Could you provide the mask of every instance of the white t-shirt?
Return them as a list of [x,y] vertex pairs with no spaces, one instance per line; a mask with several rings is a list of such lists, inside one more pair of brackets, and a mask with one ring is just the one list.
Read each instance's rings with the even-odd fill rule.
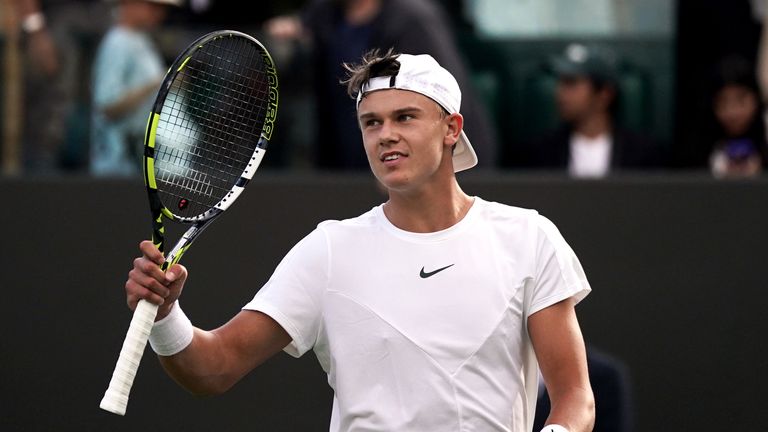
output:
[[260,310],[275,319],[294,339],[284,350],[297,357],[313,349],[335,392],[330,431],[531,431],[537,394],[537,365],[525,324],[527,316],[572,296],[578,302],[591,291],[579,261],[554,225],[536,212],[477,199],[462,221],[445,230],[427,234],[406,232],[388,222],[381,205],[354,219],[323,222],[288,253],[267,283],[243,309]]
[[612,141],[609,134],[605,133],[593,138],[578,134],[572,134],[570,141],[570,151],[569,172],[572,177],[593,178],[605,177],[610,170],[612,147]]

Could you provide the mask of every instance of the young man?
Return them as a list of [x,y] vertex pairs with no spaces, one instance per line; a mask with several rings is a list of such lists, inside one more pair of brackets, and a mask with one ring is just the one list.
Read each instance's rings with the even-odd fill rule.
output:
[[653,141],[640,134],[623,128],[616,117],[618,90],[618,73],[616,56],[612,51],[601,47],[571,44],[566,49],[563,55],[553,59],[551,66],[558,79],[556,94],[556,102],[562,125],[556,130],[533,144],[537,165],[544,168],[566,169],[571,176],[581,178],[603,178],[617,171],[657,168],[663,165],[663,159],[658,147]]
[[306,3],[300,17],[277,17],[268,23],[267,28],[274,37],[288,39],[308,35],[312,40],[314,89],[316,101],[329,109],[316,110],[317,136],[316,162],[320,168],[354,170],[368,169],[366,157],[360,142],[360,137],[355,118],[355,105],[337,83],[345,74],[342,64],[357,61],[362,54],[375,48],[386,49],[391,47],[399,52],[431,54],[445,69],[450,71],[463,88],[463,102],[466,112],[464,128],[472,132],[474,149],[482,156],[481,165],[495,166],[496,138],[483,104],[470,86],[471,80],[456,43],[451,23],[440,2],[433,0],[321,0]]
[[235,318],[220,328],[209,332],[194,328],[176,303],[188,272],[181,266],[174,266],[164,275],[158,268],[163,256],[148,242],[141,243],[142,257],[136,260],[126,285],[129,306],[133,308],[140,297],[162,305],[150,341],[168,373],[190,392],[206,394],[223,392],[258,364],[282,349],[295,357],[314,350],[335,392],[330,431],[531,431],[537,390],[537,359],[551,396],[552,409],[544,431],[591,431],[594,415],[593,398],[587,374],[584,345],[573,306],[591,291],[577,258],[552,223],[533,211],[488,202],[462,192],[454,173],[474,166],[478,160],[462,127],[459,85],[432,57],[370,53],[359,66],[350,68],[349,91],[357,94],[357,111],[367,157],[374,175],[389,192],[389,201],[352,220],[323,222],[291,250],[266,284]]

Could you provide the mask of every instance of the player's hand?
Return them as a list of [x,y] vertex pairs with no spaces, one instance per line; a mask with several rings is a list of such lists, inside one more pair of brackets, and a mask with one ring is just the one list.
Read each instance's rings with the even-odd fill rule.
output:
[[162,319],[170,312],[171,308],[180,295],[187,277],[187,269],[179,264],[172,265],[164,274],[160,267],[164,261],[164,257],[151,241],[142,241],[139,247],[142,256],[134,260],[133,269],[129,272],[125,287],[128,305],[131,310],[135,310],[137,303],[141,298],[159,306],[156,320]]

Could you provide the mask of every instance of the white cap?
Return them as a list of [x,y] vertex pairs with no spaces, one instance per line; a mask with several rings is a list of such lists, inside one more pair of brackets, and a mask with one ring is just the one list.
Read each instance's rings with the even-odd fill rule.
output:
[[[400,65],[399,71],[396,75],[371,78],[363,84],[357,96],[357,105],[358,109],[363,96],[367,93],[374,91],[388,89],[396,89],[412,91],[428,97],[436,102],[449,113],[459,113],[461,102],[461,91],[457,82],[451,73],[437,63],[435,59],[429,55],[417,55],[401,54],[396,58]],[[463,129],[453,153],[454,172],[458,172],[474,167],[478,161],[476,154]]]

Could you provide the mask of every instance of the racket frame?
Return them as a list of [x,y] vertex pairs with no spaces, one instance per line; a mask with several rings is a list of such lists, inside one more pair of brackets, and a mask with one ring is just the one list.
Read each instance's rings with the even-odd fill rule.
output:
[[[163,253],[165,246],[165,234],[164,219],[192,225],[183,235],[166,256],[161,268],[164,271],[178,262],[199,235],[213,220],[224,212],[240,195],[261,163],[273,131],[278,107],[278,81],[274,62],[265,47],[257,40],[249,35],[237,31],[223,30],[206,34],[194,42],[178,56],[169,69],[162,83],[148,120],[145,136],[143,166],[144,179],[147,190],[152,218],[152,242]],[[195,52],[216,39],[235,36],[246,38],[259,47],[259,51],[265,64],[268,82],[268,99],[265,118],[261,133],[248,165],[239,179],[219,202],[203,213],[192,217],[183,217],[175,214],[162,203],[156,183],[154,166],[155,162],[155,140],[158,125],[165,100],[177,75],[181,72]],[[144,300],[139,300],[128,330],[108,388],[100,404],[100,408],[119,415],[124,415],[126,410],[131,387],[158,311],[158,306]]]

